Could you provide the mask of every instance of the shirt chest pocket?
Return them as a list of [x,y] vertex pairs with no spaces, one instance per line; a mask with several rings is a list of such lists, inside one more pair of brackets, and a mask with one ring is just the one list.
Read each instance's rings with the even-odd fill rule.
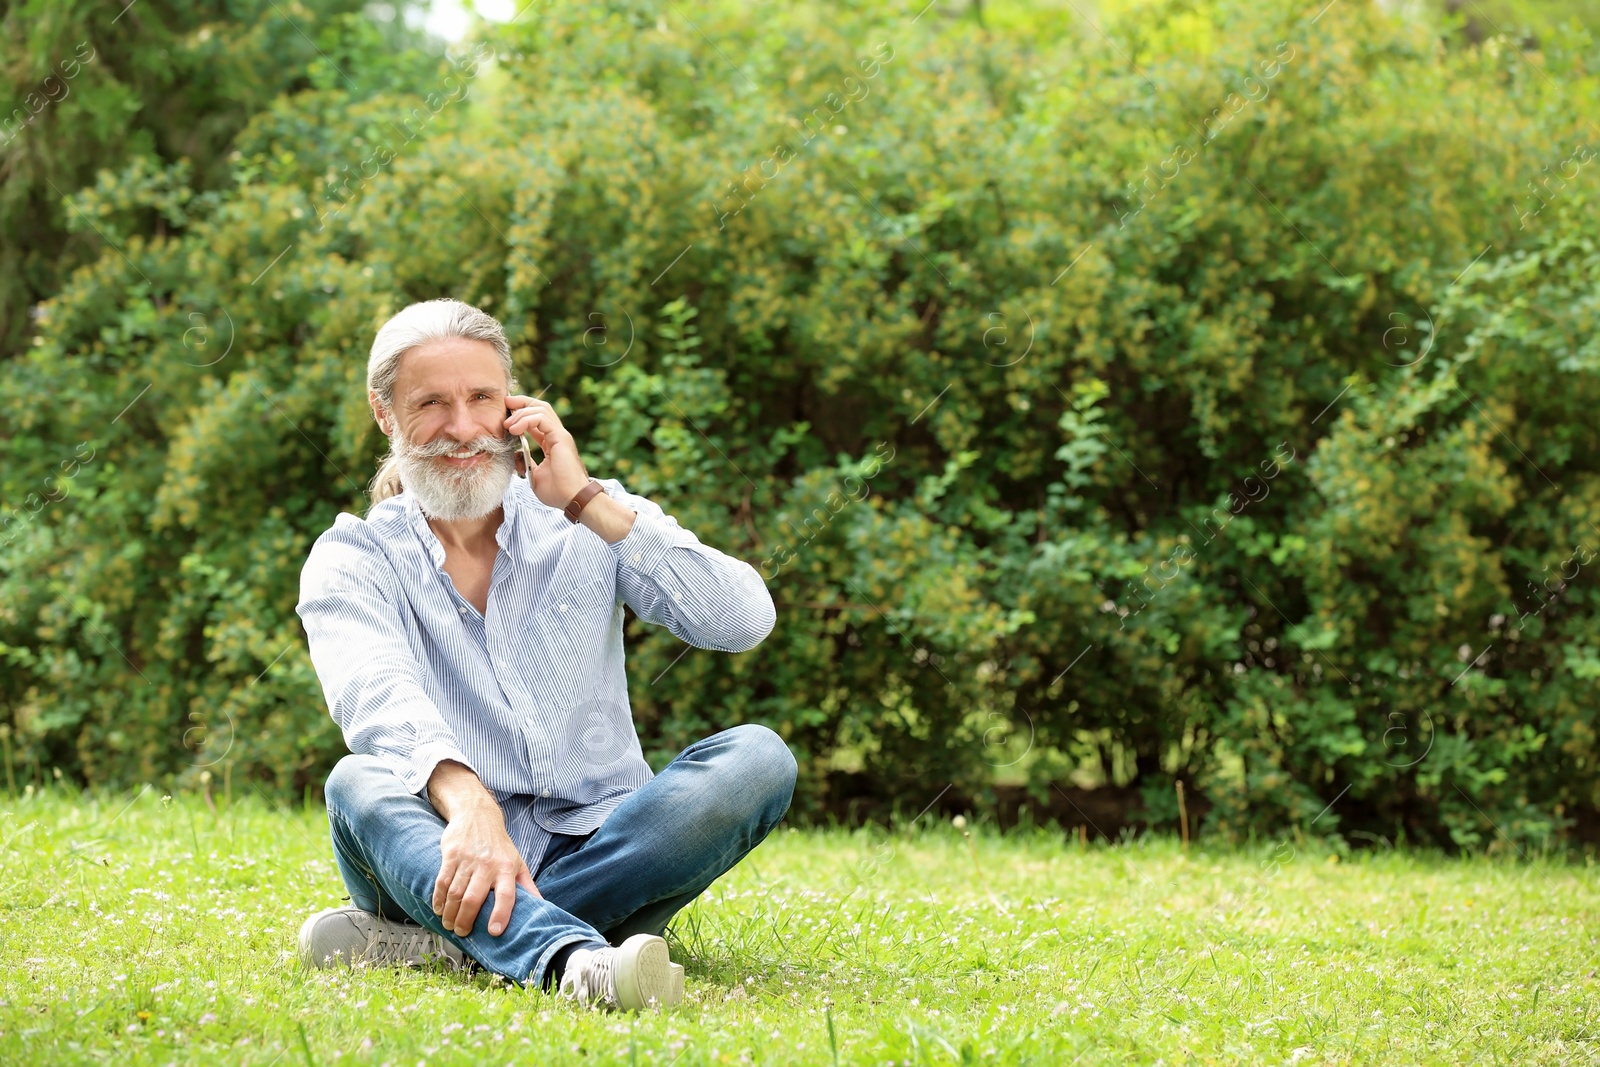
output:
[[534,613],[532,637],[544,652],[562,658],[570,665],[588,664],[598,660],[612,636],[618,609],[614,585],[607,578],[595,577],[560,585],[550,590]]

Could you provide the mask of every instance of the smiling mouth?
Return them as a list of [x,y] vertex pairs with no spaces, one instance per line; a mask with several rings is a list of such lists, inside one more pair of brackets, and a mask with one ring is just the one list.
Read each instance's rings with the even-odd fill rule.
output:
[[483,457],[486,453],[474,451],[451,453],[444,454],[437,458],[448,460],[453,465],[467,465]]

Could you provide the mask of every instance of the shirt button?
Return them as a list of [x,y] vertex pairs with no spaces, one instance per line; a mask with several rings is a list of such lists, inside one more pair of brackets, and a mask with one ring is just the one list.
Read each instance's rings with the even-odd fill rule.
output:
[[564,613],[568,610],[568,605],[564,603],[559,606],[559,610]]
[[642,554],[638,553],[635,553],[632,558],[632,562],[637,563],[642,560]]
[[542,796],[546,798],[551,797],[551,791],[547,789],[542,791]]
[[460,614],[464,615],[467,614],[467,610],[464,606],[459,609]]

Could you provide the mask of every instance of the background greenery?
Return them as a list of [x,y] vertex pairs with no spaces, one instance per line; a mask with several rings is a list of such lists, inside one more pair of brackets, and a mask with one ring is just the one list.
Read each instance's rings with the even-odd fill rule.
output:
[[1296,823],[1350,838],[1518,847],[1596,823],[1599,519],[1595,217],[1597,46],[1570,8],[1496,5],[1487,36],[1431,10],[1212,3],[913,4],[553,3],[443,57],[341,4],[159,4],[146,0],[116,22],[90,4],[13,6],[7,76],[19,100],[87,33],[99,57],[4,147],[6,369],[0,384],[0,652],[6,770],[15,786],[56,773],[109,786],[210,773],[298,794],[315,789],[343,746],[323,704],[293,609],[305,550],[340,510],[356,511],[383,443],[366,410],[361,378],[373,330],[406,303],[447,293],[487,308],[509,326],[523,383],[551,389],[594,469],[656,499],[705,540],[762,566],[780,610],[774,635],[742,657],[688,652],[666,632],[632,625],[629,668],[645,749],[658,763],[710,729],[756,720],[782,731],[803,763],[797,815],[820,815],[858,792],[916,810],[944,793],[990,805],[1009,784],[1054,811],[1069,787],[1121,787],[1147,823],[1174,825],[1180,779],[1204,831],[1245,836]]

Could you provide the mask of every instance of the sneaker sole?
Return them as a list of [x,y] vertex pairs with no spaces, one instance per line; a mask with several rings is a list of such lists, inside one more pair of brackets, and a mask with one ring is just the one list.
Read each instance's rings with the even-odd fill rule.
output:
[[614,978],[619,1008],[630,1011],[677,1006],[682,1000],[681,967],[675,975],[664,938],[649,934],[636,934],[626,939],[617,949],[617,970]]

